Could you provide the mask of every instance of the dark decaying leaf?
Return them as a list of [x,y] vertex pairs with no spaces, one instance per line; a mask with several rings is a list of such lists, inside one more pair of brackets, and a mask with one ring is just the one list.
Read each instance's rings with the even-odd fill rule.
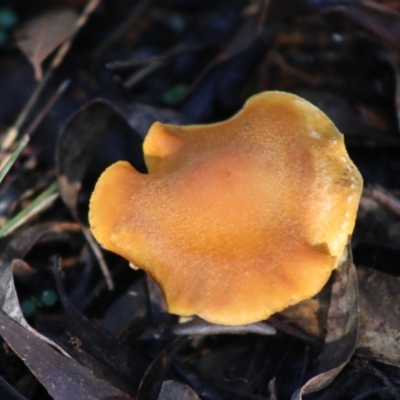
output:
[[157,400],[161,387],[169,372],[169,367],[172,362],[175,355],[183,345],[188,341],[185,337],[171,341],[165,348],[153,361],[144,375],[139,387],[139,390],[137,396],[137,400]]
[[116,386],[121,388],[126,392],[133,394],[136,392],[141,378],[149,363],[143,355],[127,346],[102,327],[94,324],[74,308],[65,293],[62,285],[61,278],[55,262],[53,269],[57,288],[65,311],[67,315],[69,326],[69,334],[73,337],[75,342],[79,342],[79,347],[71,348],[71,354],[74,349],[74,356],[97,373],[97,375],[106,377]]
[[350,245],[343,253],[339,266],[334,275],[334,281],[332,287],[332,297],[328,315],[327,326],[327,333],[324,345],[320,359],[319,372],[294,393],[291,400],[301,400],[303,395],[323,389],[330,384],[347,364],[354,352],[357,343],[358,327],[358,302],[357,277],[354,265],[352,261]]
[[[61,298],[68,313],[69,319],[72,325],[72,332],[78,337],[82,345],[81,355],[83,359],[87,350],[88,357],[92,357],[92,368],[101,376],[105,376],[109,379],[113,378],[119,383],[125,379],[125,386],[133,389],[138,386],[141,375],[139,371],[144,371],[145,367],[143,358],[126,347],[116,339],[100,328],[95,326],[72,308],[62,291]],[[18,256],[23,257],[36,243],[40,243],[68,238],[68,229],[77,232],[77,224],[43,224],[28,228],[17,233],[2,253],[0,260],[2,264],[0,268],[0,307],[3,312],[26,329],[33,335],[57,348],[62,351],[60,347],[31,328],[23,317],[15,290],[12,272],[12,267],[21,267],[21,260],[8,261]]]
[[14,284],[12,269],[26,263],[21,260],[15,260],[0,266],[0,309],[3,313],[39,339],[47,343],[56,348],[66,356],[69,356],[62,348],[55,343],[32,328],[25,319],[21,310]]
[[184,382],[190,386],[197,394],[201,399],[208,400],[222,400],[223,397],[218,390],[209,384],[209,380],[204,378],[204,376],[185,363],[178,360],[179,359],[174,359],[172,366],[174,371],[181,377]]
[[30,61],[34,69],[36,79],[41,81],[42,75],[41,63],[61,44],[73,34],[78,16],[74,9],[64,8],[59,8],[45,13],[35,17],[18,27],[16,32],[17,44],[21,50]]
[[119,400],[130,399],[131,397],[125,394],[105,381],[96,377],[92,371],[70,358],[66,357],[44,342],[22,326],[15,322],[2,312],[0,312],[0,334],[7,343],[19,357],[23,360],[26,365],[46,389],[53,398],[59,400],[87,400],[112,399]]
[[172,380],[164,381],[161,387],[160,393],[157,400],[200,400],[196,393],[189,387],[181,383]]
[[80,110],[70,119],[60,133],[58,139],[56,150],[56,156],[57,174],[60,193],[63,200],[76,220],[80,220],[77,210],[77,206],[78,194],[81,187],[81,183],[89,165],[93,159],[98,146],[104,138],[111,130],[111,124],[117,119],[119,123],[123,119],[112,107],[109,103],[101,100],[98,100],[91,103]]
[[1,377],[0,378],[0,398],[4,399],[13,400],[28,400],[18,392],[6,381]]
[[61,238],[68,239],[68,231],[76,232],[77,228],[76,224],[64,223],[50,223],[46,224],[41,224],[18,231],[3,250],[0,257],[0,309],[13,320],[29,331],[40,339],[48,343],[62,352],[66,353],[55,343],[32,328],[25,319],[21,310],[14,284],[13,272],[13,268],[30,268],[23,261],[16,259],[24,257],[27,252],[37,243],[53,240],[53,241]]
[[[75,218],[79,220],[77,213],[77,200],[82,180],[86,173],[89,166],[96,154],[97,149],[101,154],[96,160],[96,166],[103,169],[113,162],[124,159],[138,166],[143,163],[142,142],[151,124],[157,121],[168,123],[178,123],[183,120],[178,114],[174,112],[140,104],[133,104],[123,109],[105,100],[99,99],[90,103],[78,111],[67,123],[61,131],[58,139],[56,151],[56,158],[58,182],[61,196]],[[102,141],[104,141],[103,147],[98,148]]]
[[27,329],[30,329],[29,325],[25,319],[19,305],[18,297],[15,289],[13,276],[12,272],[13,266],[17,267],[19,263],[25,263],[20,260],[14,260],[13,262],[4,264],[0,267],[0,307],[1,311],[7,315],[20,325]]
[[106,311],[102,319],[102,325],[115,336],[119,337],[128,331],[132,334],[139,334],[147,327],[149,320],[148,294],[146,288],[144,275],[142,278],[138,279],[124,291],[121,295]]
[[151,322],[153,326],[159,326],[171,324],[176,322],[177,317],[168,313],[165,298],[162,292],[160,287],[150,275],[146,273],[146,279],[150,310],[151,318]]

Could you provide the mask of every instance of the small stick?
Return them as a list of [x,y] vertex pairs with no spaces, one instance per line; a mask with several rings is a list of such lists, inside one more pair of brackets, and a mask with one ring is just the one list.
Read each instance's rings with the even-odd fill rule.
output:
[[42,121],[52,107],[69,85],[70,81],[66,80],[60,85],[58,89],[53,95],[32,123],[28,128],[26,133],[23,136],[14,151],[9,156],[4,158],[0,164],[0,183],[1,183],[18,157],[29,142],[31,135]]

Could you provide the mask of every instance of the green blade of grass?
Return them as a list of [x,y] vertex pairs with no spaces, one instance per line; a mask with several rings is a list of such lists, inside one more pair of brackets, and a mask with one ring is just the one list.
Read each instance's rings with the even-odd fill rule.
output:
[[57,184],[54,182],[50,185],[32,201],[32,203],[7,222],[0,230],[0,238],[9,234],[16,229],[26,222],[27,220],[36,215],[41,211],[48,207],[59,195],[57,191]]
[[16,160],[28,143],[30,139],[28,135],[24,135],[18,144],[16,148],[6,161],[5,161],[1,164],[0,179],[0,183],[1,183]]

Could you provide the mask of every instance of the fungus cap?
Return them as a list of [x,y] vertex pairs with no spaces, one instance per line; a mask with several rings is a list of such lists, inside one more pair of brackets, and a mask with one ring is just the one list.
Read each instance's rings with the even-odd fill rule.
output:
[[324,113],[301,97],[282,92],[263,92],[250,98],[236,115],[226,121],[207,125],[175,126],[156,122],[150,129],[143,146],[148,175],[139,173],[128,162],[120,161],[107,168],[97,182],[90,202],[89,221],[93,234],[103,247],[120,255],[149,273],[162,289],[170,312],[184,316],[197,315],[210,322],[231,325],[245,324],[265,319],[274,313],[318,293],[338,264],[339,258],[353,230],[362,187],[362,177],[346,153],[342,135]]

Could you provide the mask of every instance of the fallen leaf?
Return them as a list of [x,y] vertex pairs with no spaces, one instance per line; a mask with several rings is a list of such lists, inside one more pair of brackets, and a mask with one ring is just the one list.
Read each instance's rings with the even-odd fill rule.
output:
[[146,289],[145,278],[143,274],[140,279],[135,280],[118,298],[106,311],[102,319],[102,326],[118,338],[129,331],[129,336],[138,337],[147,326],[149,322],[148,294]]
[[332,295],[331,302],[328,314],[327,327],[327,333],[324,345],[320,359],[319,372],[299,388],[292,396],[292,400],[301,400],[303,395],[318,391],[328,386],[337,376],[347,364],[354,352],[356,346],[358,330],[358,302],[357,277],[354,265],[352,261],[350,246],[343,253],[339,267],[334,274],[334,281],[332,287]]
[[[395,276],[370,268],[360,266],[356,268],[359,296],[359,321],[358,336],[355,354],[374,360],[400,367],[400,342],[397,335],[400,330],[400,308],[396,306],[400,301],[398,290],[400,283],[400,277]],[[323,338],[324,321],[326,320],[326,311],[327,301],[324,295],[303,302],[280,314],[286,325],[278,326],[283,322],[279,319],[277,325],[273,319],[276,328],[315,345],[315,339],[319,340]]]
[[3,314],[11,319],[29,332],[38,339],[49,344],[65,355],[63,356],[69,356],[63,349],[54,342],[41,334],[34,329],[28,324],[23,315],[15,288],[12,270],[15,266],[16,268],[22,264],[26,264],[21,260],[15,260],[0,267],[0,309]]
[[34,68],[35,77],[39,82],[42,78],[42,70],[41,63],[60,45],[73,34],[78,16],[74,10],[69,8],[58,8],[35,17],[27,21],[18,27],[15,33],[17,44],[21,50],[26,56]]
[[93,372],[71,358],[66,357],[34,335],[29,331],[11,319],[1,311],[0,314],[0,335],[21,359],[54,399],[61,400],[96,400],[103,399],[126,400],[133,398],[112,386],[106,381],[95,376]]
[[[126,159],[135,164],[144,164],[142,150],[142,142],[151,124],[157,121],[168,123],[176,123],[182,120],[179,114],[171,111],[139,104],[132,104],[123,109],[105,100],[97,99],[82,108],[70,118],[59,134],[56,151],[57,172],[60,195],[74,217],[79,220],[77,209],[77,200],[82,180],[87,172],[89,166],[98,152],[106,153],[96,159],[96,167],[103,169],[113,162],[122,159]],[[99,147],[104,140],[105,146]]]
[[400,277],[398,277],[383,273],[370,268],[357,268],[359,284],[360,300],[360,315],[359,336],[357,344],[357,353],[365,357],[394,365],[400,367],[400,344],[399,340],[400,324],[400,295],[398,289],[400,282]]
[[87,366],[98,375],[105,377],[116,386],[122,390],[133,395],[137,390],[141,378],[149,363],[147,358],[133,348],[126,345],[102,327],[96,325],[75,309],[65,293],[57,267],[57,263],[55,263],[53,269],[57,289],[62,303],[67,316],[70,336],[76,339],[72,342],[78,342],[79,346],[71,348],[71,354],[78,360]]

